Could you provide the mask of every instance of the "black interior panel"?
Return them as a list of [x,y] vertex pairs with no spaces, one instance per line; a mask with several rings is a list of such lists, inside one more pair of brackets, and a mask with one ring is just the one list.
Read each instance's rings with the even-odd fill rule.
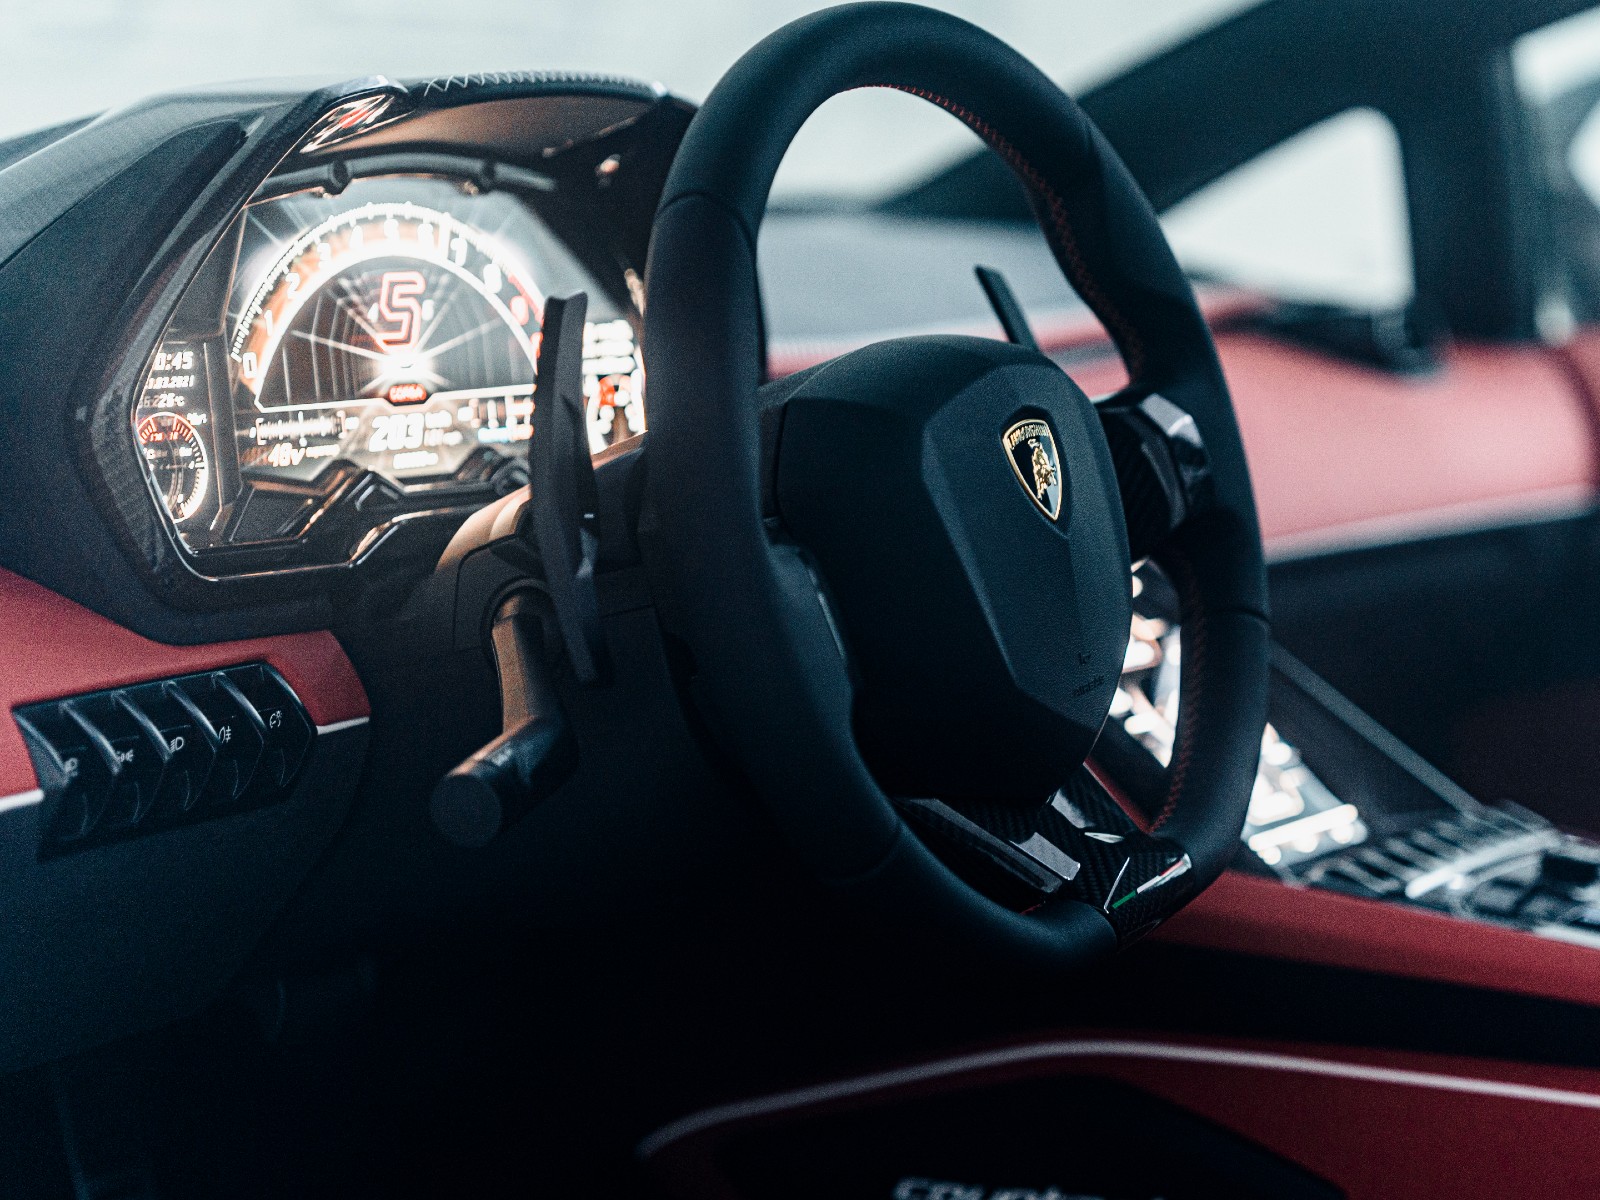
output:
[[1593,749],[1600,684],[1600,646],[1585,632],[1595,612],[1600,519],[1581,517],[1278,564],[1270,568],[1274,629],[1277,640],[1350,699],[1483,801],[1511,799],[1560,823],[1592,831],[1600,828],[1600,755]]

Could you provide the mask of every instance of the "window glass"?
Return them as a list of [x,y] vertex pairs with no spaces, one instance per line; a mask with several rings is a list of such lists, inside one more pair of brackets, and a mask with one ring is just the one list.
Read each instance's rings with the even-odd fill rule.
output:
[[1600,9],[1592,9],[1532,32],[1518,39],[1513,49],[1513,65],[1518,86],[1524,97],[1536,105],[1547,103],[1600,75]]
[[1576,323],[1600,321],[1600,8],[1568,18],[1525,35],[1513,47],[1512,60],[1518,87],[1543,152],[1541,163],[1556,257],[1539,304],[1538,317],[1541,331],[1550,341],[1564,339]]
[[1193,273],[1226,279],[1288,300],[1342,304],[1368,311],[1398,308],[1412,299],[1414,287],[1404,181],[1399,142],[1391,122],[1374,110],[1360,107],[1332,117],[1262,154],[1168,211],[1163,222],[1181,261]]
[[1600,203],[1600,107],[1591,110],[1580,126],[1567,152],[1567,165],[1574,178],[1593,202]]
[[[780,25],[837,0],[702,0],[676,4],[655,0],[285,0],[254,4],[198,0],[0,0],[0,43],[8,87],[0,112],[0,139],[133,101],[146,94],[214,82],[285,74],[346,78],[381,73],[393,78],[529,69],[614,73],[661,81],[677,94],[699,100],[740,54]],[[1252,0],[923,0],[981,25],[1018,48],[1074,93],[1256,3]],[[912,185],[967,150],[961,124],[942,113],[908,120],[888,141],[878,135],[885,103],[871,96],[859,105],[829,106],[789,154],[777,193],[874,198]],[[860,149],[848,169],[840,166],[840,151]]]
[[1536,112],[1545,116],[1546,133],[1556,140],[1553,157],[1564,166],[1592,201],[1600,205],[1600,110],[1595,107],[1600,95],[1594,94],[1600,75],[1600,9],[1595,9],[1538,30],[1519,39],[1514,48],[1513,59],[1519,91]]

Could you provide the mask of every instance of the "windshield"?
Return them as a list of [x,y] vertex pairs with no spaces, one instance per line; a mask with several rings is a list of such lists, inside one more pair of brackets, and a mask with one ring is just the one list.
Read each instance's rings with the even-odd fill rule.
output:
[[[515,69],[560,69],[630,75],[660,83],[698,102],[739,54],[774,28],[825,3],[792,0],[756,5],[744,0],[451,0],[277,0],[264,4],[219,3],[214,0],[0,0],[0,55],[7,79],[7,101],[0,109],[0,138],[58,123],[158,92],[214,82],[270,76],[355,76],[379,73],[397,78]],[[933,5],[957,13],[1016,45],[1068,89],[1082,89],[1246,6],[1247,0],[937,0]],[[862,94],[834,101],[812,122],[787,160],[778,193],[862,198],[891,192],[923,177],[969,150],[973,142],[955,121],[902,97]]]
[[[759,5],[738,0],[453,0],[275,0],[269,4],[220,4],[212,0],[0,0],[8,100],[0,109],[0,139],[128,103],[153,93],[260,77],[348,78],[379,73],[398,79],[523,69],[566,70],[625,75],[661,83],[677,94],[699,102],[738,55],[781,24],[824,5],[816,0],[785,0]],[[1165,223],[1181,260],[1196,274],[1279,297],[1378,310],[1404,304],[1413,292],[1399,149],[1392,132],[1377,114],[1352,112],[1243,166],[1165,214]],[[960,123],[912,96],[876,89],[848,93],[825,104],[795,140],[773,191],[777,203],[822,213],[899,194],[978,149],[978,139]],[[1071,92],[1083,92],[1256,3],[1245,0],[933,0],[1020,48]]]

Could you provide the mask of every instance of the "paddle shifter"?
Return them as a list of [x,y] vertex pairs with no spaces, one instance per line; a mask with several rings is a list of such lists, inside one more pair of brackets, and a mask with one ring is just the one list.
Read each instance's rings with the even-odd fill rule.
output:
[[548,299],[543,315],[530,443],[528,492],[486,509],[465,523],[420,597],[422,605],[444,608],[457,648],[481,641],[483,613],[493,612],[487,633],[500,681],[503,733],[440,779],[430,800],[430,815],[437,829],[452,842],[465,847],[485,846],[527,811],[553,794],[577,767],[577,745],[550,682],[555,659],[564,661],[578,684],[595,684],[608,670],[595,589],[597,489],[586,434],[581,375],[586,295]]
[[567,298],[546,301],[536,375],[534,431],[529,448],[530,502],[525,508],[521,528],[533,545],[568,663],[579,683],[597,683],[604,664],[594,574],[598,540],[595,530],[598,494],[586,431],[581,369],[587,297],[581,292]]

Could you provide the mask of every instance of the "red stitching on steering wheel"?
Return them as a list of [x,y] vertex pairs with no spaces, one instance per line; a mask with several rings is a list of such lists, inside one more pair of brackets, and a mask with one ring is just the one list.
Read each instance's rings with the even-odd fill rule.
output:
[[1136,382],[1144,371],[1144,346],[1136,330],[1101,288],[1084,261],[1065,202],[1041,172],[996,129],[978,116],[950,99],[920,88],[896,84],[870,84],[912,94],[936,104],[950,112],[980,135],[1044,201],[1055,235],[1052,240],[1063,258],[1072,282],[1085,301],[1105,322],[1124,349],[1130,376]]
[[1182,680],[1184,684],[1179,703],[1179,725],[1174,744],[1178,752],[1171,765],[1168,791],[1163,807],[1152,823],[1150,833],[1156,833],[1171,818],[1182,798],[1196,740],[1196,727],[1200,718],[1200,706],[1197,695],[1204,672],[1207,645],[1205,607],[1200,601],[1198,584],[1186,559],[1177,551],[1169,549],[1163,556],[1163,565],[1179,593],[1182,628]]

